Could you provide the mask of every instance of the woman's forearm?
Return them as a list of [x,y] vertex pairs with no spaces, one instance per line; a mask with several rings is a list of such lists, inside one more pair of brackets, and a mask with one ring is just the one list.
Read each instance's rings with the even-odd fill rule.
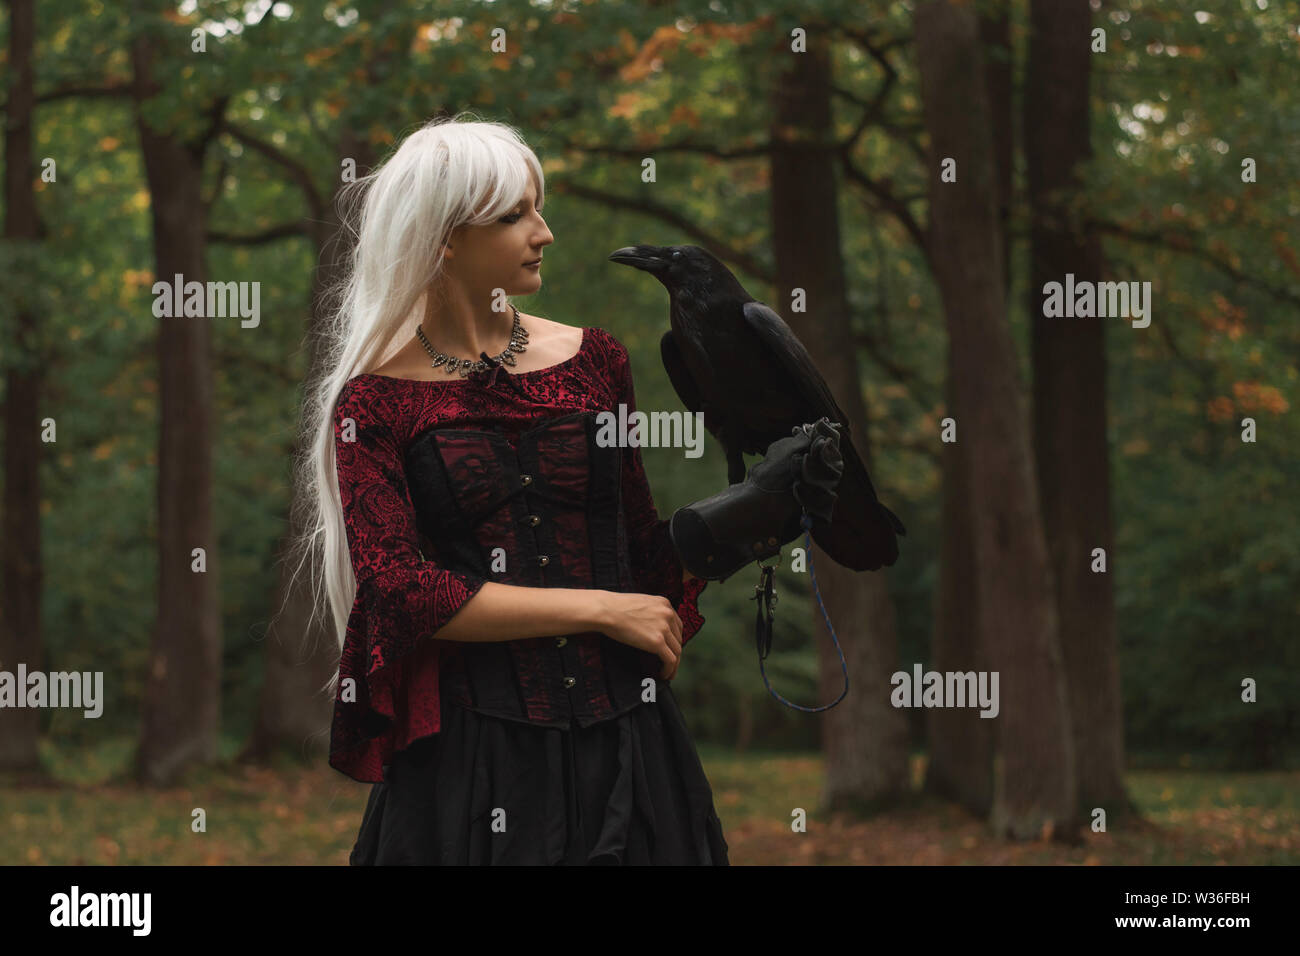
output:
[[[605,599],[609,592],[596,589],[550,588],[508,585],[495,582],[486,582],[433,637],[462,642],[491,642],[606,630],[610,609]],[[683,583],[695,577],[684,570]]]
[[433,636],[439,639],[463,642],[493,642],[535,637],[544,637],[602,630],[605,622],[603,598],[608,592],[594,589],[552,588],[509,585],[488,581]]

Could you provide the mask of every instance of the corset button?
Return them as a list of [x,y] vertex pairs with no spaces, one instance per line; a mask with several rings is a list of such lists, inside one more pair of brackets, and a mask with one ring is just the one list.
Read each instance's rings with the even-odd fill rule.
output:
[[572,688],[576,682],[575,678],[571,677],[565,677],[563,683],[565,688]]
[[540,555],[538,558],[538,562],[540,566],[546,566],[549,562],[549,557],[546,555]]
[[532,480],[532,476],[527,474],[521,474],[521,482],[524,486],[530,484]]
[[556,640],[557,647],[564,647],[567,643],[567,637],[558,637]]
[[529,525],[534,527],[538,525],[540,521],[540,517],[536,515],[529,515],[527,518]]

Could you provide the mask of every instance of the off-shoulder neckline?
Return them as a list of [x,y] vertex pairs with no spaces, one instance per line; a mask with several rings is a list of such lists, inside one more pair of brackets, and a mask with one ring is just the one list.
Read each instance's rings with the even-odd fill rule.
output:
[[[586,351],[591,340],[594,329],[590,327],[583,327],[579,347],[573,355],[562,361],[546,367],[520,372],[511,372],[508,366],[501,366],[501,374],[507,374],[512,378],[523,378],[536,375],[556,372],[576,362]],[[446,385],[465,384],[475,380],[473,376],[487,374],[485,371],[466,376],[441,380],[432,379],[428,380],[397,377],[368,372],[359,373],[353,380],[364,377],[368,378],[415,384]]]

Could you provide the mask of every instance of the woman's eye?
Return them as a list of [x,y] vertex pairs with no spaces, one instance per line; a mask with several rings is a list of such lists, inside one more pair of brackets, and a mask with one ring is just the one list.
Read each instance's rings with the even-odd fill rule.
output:
[[522,218],[522,214],[514,213],[501,218],[499,221],[508,224],[512,224],[518,221]]

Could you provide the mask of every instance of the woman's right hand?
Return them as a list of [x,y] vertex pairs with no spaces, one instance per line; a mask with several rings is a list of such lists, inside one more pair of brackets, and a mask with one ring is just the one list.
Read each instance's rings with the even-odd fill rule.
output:
[[607,591],[596,591],[595,596],[597,629],[616,641],[657,656],[664,662],[660,677],[670,681],[675,675],[682,650],[682,621],[667,598],[656,595]]

